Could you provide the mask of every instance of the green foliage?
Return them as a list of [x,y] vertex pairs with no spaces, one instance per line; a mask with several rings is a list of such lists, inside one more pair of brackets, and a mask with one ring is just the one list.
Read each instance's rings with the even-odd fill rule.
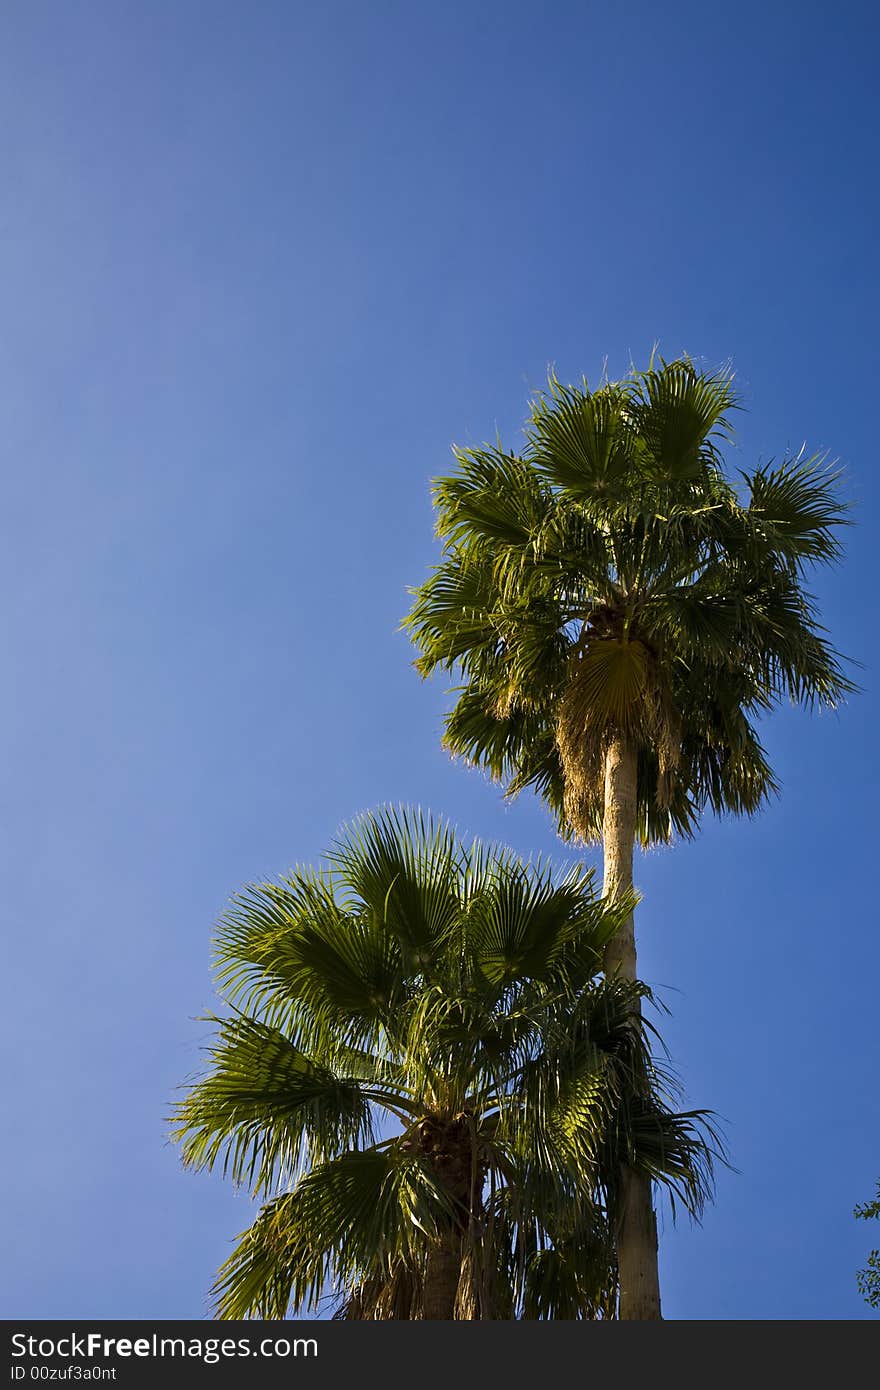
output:
[[[868,1255],[866,1268],[857,1272],[857,1282],[859,1290],[866,1302],[873,1308],[880,1308],[880,1250],[874,1248]],[[878,1180],[875,1198],[870,1202],[857,1205],[853,1214],[860,1219],[880,1219],[880,1180]]]
[[188,1167],[221,1170],[263,1199],[263,1207],[219,1273],[214,1290],[219,1317],[280,1317],[314,1307],[329,1290],[336,1295],[340,1316],[361,1318],[420,1317],[428,1252],[436,1241],[455,1239],[461,1252],[460,1317],[593,1317],[613,1315],[616,1292],[613,1231],[621,1162],[643,1171],[695,1216],[709,1193],[715,1135],[704,1114],[676,1112],[672,1080],[650,1056],[646,1026],[637,1010],[644,988],[599,977],[604,946],[634,906],[631,896],[611,905],[595,896],[592,871],[579,866],[560,876],[543,863],[524,864],[506,849],[460,844],[449,827],[415,813],[387,811],[358,820],[334,846],[321,873],[301,869],[281,881],[253,886],[234,900],[216,935],[217,975],[230,1014],[218,1020],[205,1076],[191,1085],[176,1108],[174,1133]]
[[846,512],[838,497],[839,476],[823,456],[799,456],[741,474],[739,487],[724,473],[722,453],[737,403],[730,374],[702,372],[684,359],[655,365],[620,382],[565,386],[552,377],[547,392],[533,403],[521,456],[496,445],[456,451],[457,471],[434,484],[437,533],[445,545],[439,567],[417,590],[406,625],[419,651],[417,667],[424,676],[440,668],[463,678],[444,731],[447,748],[490,773],[512,795],[531,785],[551,808],[564,835],[599,838],[603,808],[601,769],[609,738],[622,734],[638,746],[639,831],[644,843],[693,833],[701,811],[753,814],[777,788],[756,731],[757,718],[781,700],[833,706],[853,687],[825,636],[803,577],[811,567],[836,560]]

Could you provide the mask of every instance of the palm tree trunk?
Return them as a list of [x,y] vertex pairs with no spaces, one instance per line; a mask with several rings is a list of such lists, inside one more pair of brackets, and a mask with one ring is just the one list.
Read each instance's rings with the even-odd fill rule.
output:
[[[653,1208],[650,1178],[624,1165],[620,1173],[620,1209],[618,1213],[617,1252],[620,1285],[619,1318],[626,1320],[654,1320],[661,1319],[656,1218]],[[637,820],[637,750],[621,737],[613,739],[606,753],[603,835],[604,863],[604,894],[612,899],[633,887],[633,862]],[[637,980],[634,917],[630,916],[606,947],[604,964],[606,975],[617,974],[626,981]]]
[[433,1245],[428,1253],[423,1296],[423,1320],[453,1320],[457,1293],[461,1272],[461,1241],[456,1231],[451,1233]]

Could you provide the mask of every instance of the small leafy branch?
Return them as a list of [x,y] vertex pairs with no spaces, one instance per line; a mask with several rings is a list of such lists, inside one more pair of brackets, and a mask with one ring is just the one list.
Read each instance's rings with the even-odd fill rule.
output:
[[[871,1307],[880,1308],[880,1250],[875,1248],[869,1254],[866,1267],[857,1273],[857,1282],[859,1290],[865,1300]],[[862,1219],[880,1219],[880,1180],[878,1180],[875,1199],[869,1202],[857,1205],[854,1210],[855,1217]]]

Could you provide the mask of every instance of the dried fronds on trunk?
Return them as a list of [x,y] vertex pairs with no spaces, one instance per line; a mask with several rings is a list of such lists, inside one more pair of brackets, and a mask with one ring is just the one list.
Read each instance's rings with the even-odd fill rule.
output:
[[588,842],[600,836],[604,799],[605,758],[612,739],[624,738],[637,748],[650,747],[656,754],[659,767],[655,796],[658,807],[668,806],[681,760],[682,723],[653,648],[639,637],[603,636],[579,645],[571,660],[569,678],[557,708],[556,739],[565,778],[565,811],[578,837]]
[[400,1263],[387,1276],[370,1278],[351,1290],[333,1314],[334,1320],[421,1320],[423,1316],[423,1276],[422,1271]]

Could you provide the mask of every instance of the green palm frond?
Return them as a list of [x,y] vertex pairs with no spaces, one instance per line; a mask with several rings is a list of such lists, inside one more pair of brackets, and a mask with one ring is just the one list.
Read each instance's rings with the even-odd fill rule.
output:
[[373,1139],[368,1099],[359,1082],[340,1075],[305,1056],[282,1033],[249,1017],[217,1019],[219,1040],[211,1052],[210,1074],[193,1087],[177,1109],[172,1137],[181,1144],[184,1162],[191,1167],[212,1169],[218,1161],[236,1183],[247,1183],[259,1195],[294,1177],[304,1163],[313,1164],[334,1153]]
[[762,543],[768,551],[800,572],[809,564],[834,562],[841,557],[841,546],[835,530],[849,523],[848,509],[838,496],[843,473],[830,464],[826,453],[806,457],[802,454],[774,468],[769,465],[743,475],[750,492],[748,515]]
[[399,942],[372,911],[354,909],[336,899],[331,877],[306,871],[275,884],[260,884],[238,896],[220,924],[216,945],[217,979],[230,1001],[246,1009],[268,1010],[271,1020],[285,1025],[309,1047],[318,1035],[331,1036],[355,1046],[372,1044],[405,1000],[407,990]]
[[526,432],[530,447],[529,456],[540,476],[572,498],[585,501],[620,499],[632,466],[636,437],[632,428],[628,392],[620,384],[605,384],[591,392],[585,382],[582,389],[564,386],[554,375],[550,380],[548,393],[533,402],[530,422]]
[[438,536],[453,544],[458,543],[465,555],[474,533],[501,546],[517,547],[529,543],[547,517],[552,505],[552,496],[532,469],[520,458],[497,449],[455,450],[460,472],[454,477],[438,480],[434,491]]
[[520,1066],[516,1090],[500,1106],[497,1140],[508,1144],[528,1172],[527,1187],[537,1183],[545,1193],[545,1205],[550,1202],[550,1192],[555,1190],[563,1209],[570,1200],[582,1201],[599,1179],[599,1166],[611,1133],[628,1132],[625,1107],[626,1097],[638,1099],[649,1087],[651,1065],[645,1039],[645,1024],[636,1008],[645,992],[642,987],[615,979],[599,982],[579,993],[572,989],[548,1000],[539,1046]]
[[606,1213],[592,1202],[558,1201],[558,1193],[543,1190],[539,1182],[494,1188],[486,1204],[486,1223],[496,1261],[494,1272],[495,1317],[513,1317],[512,1309],[518,1309],[519,1318],[531,1320],[572,1320],[613,1318],[616,1313],[617,1275],[613,1233]]
[[421,813],[387,811],[380,816],[366,815],[344,832],[331,851],[330,860],[345,886],[351,889],[376,922],[383,925],[399,943],[404,962],[420,971],[430,970],[431,962],[458,928],[461,916],[460,883],[461,871],[460,852],[452,827],[425,818]]
[[643,372],[635,372],[629,385],[629,408],[633,431],[641,447],[641,459],[649,472],[660,481],[687,482],[699,479],[706,471],[720,466],[721,460],[716,441],[731,438],[730,413],[738,404],[731,371],[700,372],[689,359],[684,358],[668,363],[660,360],[660,365]]
[[473,682],[456,690],[458,699],[445,720],[443,742],[450,753],[487,772],[497,781],[505,783],[509,795],[514,796],[527,786],[536,786],[549,802],[554,801],[561,812],[564,785],[560,755],[547,711],[519,707],[500,713],[494,694]]
[[426,1237],[430,1239],[450,1213],[450,1203],[421,1158],[393,1148],[347,1153],[313,1169],[301,1179],[293,1191],[267,1204],[251,1227],[240,1237],[238,1246],[220,1270],[214,1289],[219,1317],[226,1319],[287,1317],[290,1307],[314,1309],[331,1279],[340,1288],[355,1287],[367,1273],[386,1276],[403,1261],[420,1259]]
[[489,660],[498,649],[501,600],[486,566],[456,556],[454,562],[441,565],[418,592],[408,623],[411,631],[424,651],[419,669],[426,675],[438,667],[450,669],[467,655],[471,661]]
[[552,1244],[535,1250],[526,1261],[523,1278],[523,1318],[531,1320],[565,1320],[606,1319],[614,1316],[615,1301],[608,1291],[615,1286],[614,1269],[615,1259],[612,1235],[607,1225],[594,1218],[591,1222],[583,1220],[555,1234]]
[[[646,1103],[630,1115],[625,1134],[618,1131],[616,1153],[635,1169],[646,1173],[668,1196],[674,1216],[677,1201],[692,1218],[699,1219],[714,1194],[713,1159],[724,1160],[724,1145],[710,1114],[706,1111],[674,1112],[662,1105]],[[609,1154],[606,1158],[606,1170],[612,1171]]]
[[492,986],[501,987],[519,979],[545,979],[564,955],[565,948],[576,942],[578,955],[593,976],[601,968],[602,950],[617,924],[617,910],[599,909],[592,895],[594,870],[578,867],[562,882],[555,881],[550,869],[532,868],[531,872],[513,862],[490,890],[475,897],[468,909],[466,928],[466,949],[475,968]]

